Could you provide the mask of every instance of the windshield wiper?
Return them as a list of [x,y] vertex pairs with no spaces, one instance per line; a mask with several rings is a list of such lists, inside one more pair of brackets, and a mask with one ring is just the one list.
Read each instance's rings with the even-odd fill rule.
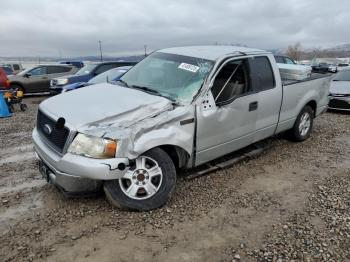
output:
[[137,89],[159,96],[166,98],[169,100],[173,102],[175,102],[177,101],[173,98],[165,95],[156,90],[152,89],[148,87],[142,86],[133,85],[130,87]]
[[125,86],[129,88],[131,87],[128,85],[128,83],[121,79],[119,79],[117,80],[112,82],[120,82]]

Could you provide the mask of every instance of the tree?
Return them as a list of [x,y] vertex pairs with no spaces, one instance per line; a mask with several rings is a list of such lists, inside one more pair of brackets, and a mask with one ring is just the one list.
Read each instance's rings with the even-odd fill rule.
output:
[[301,59],[302,50],[301,49],[301,44],[298,42],[293,45],[289,45],[286,52],[286,55],[296,61],[300,61]]

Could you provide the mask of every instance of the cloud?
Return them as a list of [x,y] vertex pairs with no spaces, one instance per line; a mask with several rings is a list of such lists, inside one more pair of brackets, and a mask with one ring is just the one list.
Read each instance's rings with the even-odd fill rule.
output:
[[65,56],[98,55],[98,40],[102,41],[104,53],[110,55],[132,53],[141,53],[145,43],[151,50],[172,46],[222,43],[226,44],[241,43],[251,47],[267,49],[282,48],[298,41],[305,47],[325,47],[350,42],[347,31],[350,26],[350,0],[339,0],[335,2],[327,0],[234,0],[209,1],[203,0],[161,0],[135,0],[131,1],[123,0],[106,0],[102,1],[94,0],[38,0],[34,1],[16,0],[3,2],[0,11],[0,30],[1,34],[0,49],[0,56],[58,56],[60,52]]

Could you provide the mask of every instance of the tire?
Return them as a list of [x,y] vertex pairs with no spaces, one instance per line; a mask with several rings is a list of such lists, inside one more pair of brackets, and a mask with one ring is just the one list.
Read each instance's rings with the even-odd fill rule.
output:
[[22,91],[24,95],[25,93],[25,91],[23,87],[19,85],[15,84],[14,84],[10,86],[12,90],[13,88],[14,90],[17,89],[18,91]]
[[15,109],[13,105],[9,105],[8,108],[10,113],[14,113],[15,111]]
[[290,139],[294,141],[299,142],[303,141],[309,138],[312,131],[313,125],[314,112],[312,108],[309,106],[305,106],[301,111],[298,116],[296,120],[292,129],[288,131],[289,137]]
[[22,112],[25,112],[27,109],[27,105],[25,104],[20,104],[20,108]]
[[104,181],[104,192],[109,202],[113,205],[120,208],[139,211],[146,211],[158,208],[164,205],[170,198],[175,189],[176,183],[176,170],[173,162],[166,152],[159,148],[155,148],[148,151],[137,158],[135,162],[125,174],[123,178],[115,180]]

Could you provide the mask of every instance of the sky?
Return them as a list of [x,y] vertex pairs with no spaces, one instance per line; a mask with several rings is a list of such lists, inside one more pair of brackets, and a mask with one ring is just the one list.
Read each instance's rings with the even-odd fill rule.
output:
[[0,56],[33,56],[74,57],[92,55],[99,55],[99,49],[98,40],[102,43],[103,54],[111,56],[133,54],[142,54],[146,44],[148,51],[169,47],[191,45],[234,44],[238,43],[250,47],[266,49],[277,49],[284,48],[299,41],[304,48],[323,47],[330,47],[350,43],[350,0],[218,0],[214,1],[200,0],[29,0],[12,0],[2,1],[0,11]]

